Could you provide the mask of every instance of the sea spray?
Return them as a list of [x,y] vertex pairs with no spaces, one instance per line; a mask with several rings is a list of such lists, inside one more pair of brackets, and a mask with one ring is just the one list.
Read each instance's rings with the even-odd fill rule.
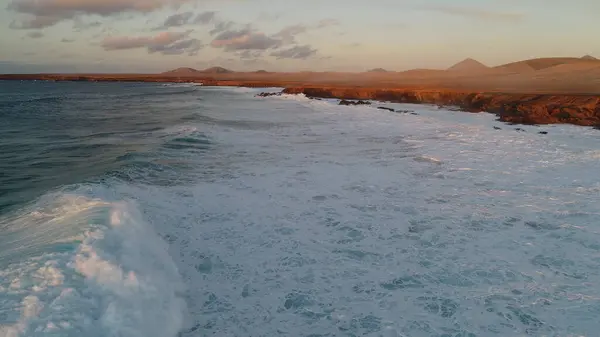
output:
[[[72,336],[174,336],[180,331],[185,310],[184,300],[177,295],[182,292],[182,284],[176,267],[168,254],[166,245],[144,220],[133,202],[109,202],[101,199],[69,194],[54,194],[52,206],[37,203],[38,211],[34,205],[19,216],[12,216],[9,224],[3,219],[2,224],[6,231],[18,230],[11,243],[22,242],[23,246],[20,250],[14,247],[10,251],[28,255],[40,251],[39,245],[44,245],[44,254],[33,257],[4,271],[0,290],[13,301],[12,307],[14,322],[3,326],[5,335],[32,336],[49,335]],[[65,233],[68,227],[72,236],[56,237],[52,232]],[[45,237],[45,241],[35,241],[39,237]],[[76,234],[76,229],[84,231]]]

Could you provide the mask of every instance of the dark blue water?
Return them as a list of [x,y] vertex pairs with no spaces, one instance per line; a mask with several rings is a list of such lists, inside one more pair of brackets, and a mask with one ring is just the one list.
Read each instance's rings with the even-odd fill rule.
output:
[[523,132],[495,120],[493,115],[440,110],[433,106],[382,104],[404,110],[415,110],[417,114],[397,114],[370,107],[339,106],[337,100],[311,100],[301,96],[257,98],[255,89],[202,87],[187,84],[0,82],[0,337],[32,336],[101,337],[293,336],[451,337],[496,336],[595,336],[600,328],[600,179],[600,132],[576,126],[522,126]]
[[31,200],[56,187],[95,180],[105,177],[115,176],[125,179],[156,179],[155,183],[160,183],[160,175],[174,167],[159,161],[156,151],[175,150],[202,150],[209,142],[198,133],[179,139],[170,134],[161,134],[161,130],[167,130],[171,127],[203,120],[193,108],[201,108],[201,98],[195,87],[161,86],[142,84],[19,82],[0,82],[0,181],[0,214],[12,207]]
[[[158,237],[137,206],[132,191],[153,186],[175,186],[191,182],[195,172],[203,172],[197,165],[212,143],[194,125],[210,126],[212,122],[200,112],[213,108],[202,101],[212,93],[201,95],[196,86],[131,83],[126,84],[96,83],[0,82],[0,280],[0,336],[34,335],[87,336],[127,335],[166,336],[175,334],[181,329],[184,301],[175,294],[180,278],[163,240]],[[118,279],[136,286],[137,290],[116,289]],[[162,322],[154,327],[148,320]],[[158,294],[147,289],[161,288]],[[220,94],[212,94],[217,102]]]

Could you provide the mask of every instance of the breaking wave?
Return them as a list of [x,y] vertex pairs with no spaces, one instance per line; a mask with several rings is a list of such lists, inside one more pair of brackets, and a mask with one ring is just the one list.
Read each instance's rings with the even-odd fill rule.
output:
[[166,245],[145,221],[134,203],[129,201],[109,201],[101,197],[90,196],[89,190],[98,191],[98,186],[83,186],[46,195],[28,206],[0,219],[3,236],[0,240],[0,293],[4,293],[3,315],[11,318],[12,323],[0,326],[0,336],[38,336],[42,334],[66,336],[175,336],[181,328],[185,305],[179,294],[182,286],[177,269],[168,254]]

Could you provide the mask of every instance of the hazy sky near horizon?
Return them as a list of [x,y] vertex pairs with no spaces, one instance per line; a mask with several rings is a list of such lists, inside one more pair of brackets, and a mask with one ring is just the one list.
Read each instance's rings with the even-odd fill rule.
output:
[[472,57],[490,66],[534,57],[600,55],[600,45],[598,41],[600,0],[347,0],[123,0],[0,0],[0,72],[156,72],[182,66],[198,68],[221,66],[237,70],[266,69],[276,71],[311,70],[363,70],[378,67],[394,70],[417,68],[445,68],[467,57]]

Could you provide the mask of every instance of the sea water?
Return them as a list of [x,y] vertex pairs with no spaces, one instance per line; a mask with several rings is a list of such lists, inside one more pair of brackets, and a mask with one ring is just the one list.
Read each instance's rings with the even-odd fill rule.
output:
[[[302,96],[255,97],[259,89],[205,87],[188,84],[57,83],[39,82],[0,82],[0,336],[181,336],[595,336],[600,328],[600,177],[600,131],[576,126],[512,126],[496,121],[493,115],[448,111],[433,106],[379,103],[368,106],[338,106],[336,100],[312,100]],[[376,105],[414,112],[401,114],[378,109]]]

